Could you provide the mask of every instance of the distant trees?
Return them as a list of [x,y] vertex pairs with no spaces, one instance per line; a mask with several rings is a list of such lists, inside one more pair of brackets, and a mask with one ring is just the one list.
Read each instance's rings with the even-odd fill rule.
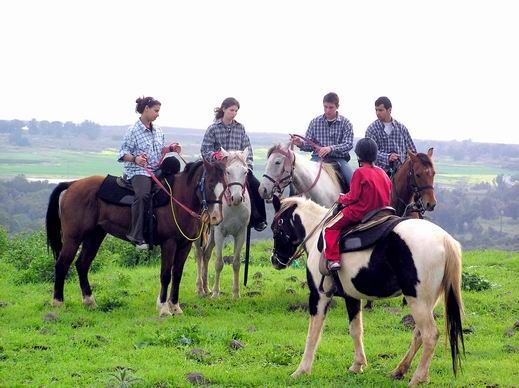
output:
[[[70,121],[65,122],[55,121],[50,122],[46,120],[38,121],[34,119],[26,122],[19,120],[0,120],[0,133],[9,133],[8,140],[10,144],[21,146],[30,146],[30,136],[41,135],[57,138],[68,137],[85,136],[91,140],[95,139],[99,136],[101,129],[101,125],[87,119],[78,125]],[[24,129],[28,130],[25,133]]]

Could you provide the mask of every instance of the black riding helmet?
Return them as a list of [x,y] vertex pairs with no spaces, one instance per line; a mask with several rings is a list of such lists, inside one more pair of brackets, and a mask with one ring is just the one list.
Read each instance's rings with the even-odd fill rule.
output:
[[357,143],[355,148],[355,152],[358,158],[358,162],[371,162],[371,163],[375,161],[377,157],[378,148],[376,143],[373,139],[369,138],[361,138]]

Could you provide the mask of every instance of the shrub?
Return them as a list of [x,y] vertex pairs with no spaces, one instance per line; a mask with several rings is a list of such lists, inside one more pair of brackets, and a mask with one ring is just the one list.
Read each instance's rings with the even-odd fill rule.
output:
[[481,276],[477,274],[471,274],[467,272],[463,271],[462,274],[462,288],[465,290],[477,291],[481,291],[489,289],[492,287],[492,284]]

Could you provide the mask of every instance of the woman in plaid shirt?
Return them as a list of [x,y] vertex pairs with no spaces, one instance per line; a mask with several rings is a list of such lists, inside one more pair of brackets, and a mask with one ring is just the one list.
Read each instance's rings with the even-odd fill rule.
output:
[[124,174],[126,179],[130,180],[135,193],[135,199],[131,207],[132,219],[131,231],[125,237],[139,249],[148,249],[143,233],[146,212],[149,206],[150,195],[152,184],[151,176],[143,167],[147,167],[151,172],[155,172],[158,168],[163,155],[168,152],[181,152],[181,144],[173,143],[164,147],[165,141],[164,135],[160,128],[152,125],[159,115],[161,103],[152,97],[143,97],[136,100],[136,112],[140,113],[140,117],[133,126],[129,128],[125,136],[119,152],[119,162],[124,162]]
[[248,157],[247,161],[249,169],[247,182],[252,205],[251,214],[251,224],[258,232],[263,230],[267,227],[266,220],[265,201],[259,196],[259,182],[253,173],[253,153],[249,138],[243,125],[234,119],[241,105],[235,98],[229,97],[224,100],[219,108],[215,108],[215,121],[208,128],[204,136],[201,148],[201,154],[204,159],[208,161],[215,159],[220,160],[222,157],[221,149],[228,151],[242,151],[248,148]]
[[349,151],[353,148],[353,128],[351,122],[346,118],[338,114],[339,98],[336,93],[331,92],[325,95],[323,99],[324,114],[316,117],[310,123],[307,131],[305,137],[319,146],[315,149],[313,145],[297,137],[292,137],[292,142],[298,146],[302,151],[312,152],[312,160],[317,161],[321,158],[326,162],[336,162],[339,166],[341,173],[346,180],[349,186],[352,177],[353,171],[348,162],[350,159]]

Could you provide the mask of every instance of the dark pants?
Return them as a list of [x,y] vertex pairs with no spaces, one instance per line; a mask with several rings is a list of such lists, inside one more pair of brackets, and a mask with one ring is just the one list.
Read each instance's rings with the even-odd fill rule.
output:
[[260,183],[249,168],[248,177],[248,189],[251,201],[251,225],[256,226],[261,223],[266,221],[266,212],[264,199],[259,195],[259,189]]
[[130,233],[126,236],[130,241],[135,243],[140,244],[145,242],[144,235],[144,223],[146,219],[145,215],[149,208],[150,195],[152,183],[152,179],[150,177],[142,175],[136,175],[131,178],[131,183],[135,193],[135,198],[131,208],[132,223]]

